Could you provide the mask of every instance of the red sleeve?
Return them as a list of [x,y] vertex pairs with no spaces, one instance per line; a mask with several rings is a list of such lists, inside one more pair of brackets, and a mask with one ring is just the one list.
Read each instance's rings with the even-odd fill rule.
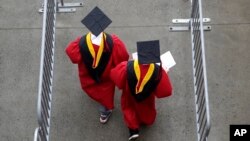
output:
[[66,49],[65,48],[66,53],[69,57],[73,64],[74,62],[75,64],[80,62],[81,61],[81,57],[79,45],[80,39],[82,37],[78,37],[77,39],[69,43],[69,44]]
[[112,53],[112,55],[113,61],[115,66],[124,61],[128,61],[129,57],[129,55],[126,49],[125,45],[119,38],[119,37],[113,34],[112,36],[113,40],[113,45],[114,43],[113,49],[114,53]]
[[126,73],[127,61],[123,61],[125,62],[122,62],[116,66],[116,67],[111,70],[110,75],[111,80],[114,82],[119,89],[123,89],[125,87],[127,75]]
[[163,70],[162,71],[162,77],[156,89],[155,93],[157,98],[161,98],[170,96],[171,94],[172,96],[172,86],[169,78],[167,73]]

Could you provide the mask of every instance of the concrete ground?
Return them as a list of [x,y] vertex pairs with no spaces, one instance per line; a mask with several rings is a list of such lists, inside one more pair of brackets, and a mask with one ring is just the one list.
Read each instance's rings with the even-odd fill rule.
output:
[[[136,51],[136,41],[160,39],[161,53],[170,50],[178,64],[169,72],[174,88],[174,95],[168,98],[156,100],[158,113],[156,121],[153,126],[141,130],[140,141],[196,141],[196,132],[191,55],[191,41],[189,32],[167,32],[173,18],[188,18],[190,14],[190,0],[171,0],[167,1],[161,0],[139,2],[131,0],[122,1],[116,0],[85,0],[83,8],[78,8],[76,13],[70,14],[57,14],[57,19],[55,61],[52,112],[50,141],[107,141],[112,140],[127,141],[128,131],[123,122],[120,106],[120,91],[116,89],[116,108],[109,122],[105,125],[101,125],[98,121],[98,105],[84,94],[80,87],[76,65],[72,65],[65,54],[64,49],[71,40],[87,32],[87,29],[79,22],[93,7],[98,6],[114,21],[106,31],[117,34],[125,43],[130,53]],[[206,52],[210,107],[212,126],[208,141],[229,141],[229,124],[250,124],[249,100],[250,80],[250,52],[249,48],[250,24],[250,0],[203,0],[204,17],[211,18],[212,31],[205,33]],[[0,0],[0,121],[0,141],[32,141],[34,131],[37,126],[36,108],[37,98],[40,56],[42,17],[37,11],[43,1],[23,0],[19,2],[14,0]],[[64,2],[73,2],[68,0]]]

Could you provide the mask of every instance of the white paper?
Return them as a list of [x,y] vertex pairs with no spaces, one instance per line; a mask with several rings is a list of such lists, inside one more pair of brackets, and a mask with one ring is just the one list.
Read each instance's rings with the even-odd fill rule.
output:
[[165,52],[167,53],[162,54],[160,58],[161,58],[163,70],[164,68],[166,71],[170,71],[168,70],[173,67],[175,64],[176,66],[176,63],[170,51]]
[[[175,64],[176,66],[176,63],[170,51],[167,51],[167,52],[163,54],[160,56],[162,64],[163,69],[168,72],[170,68],[172,68]],[[132,56],[133,60],[138,59],[138,55],[137,52],[133,52],[135,53],[132,53]]]

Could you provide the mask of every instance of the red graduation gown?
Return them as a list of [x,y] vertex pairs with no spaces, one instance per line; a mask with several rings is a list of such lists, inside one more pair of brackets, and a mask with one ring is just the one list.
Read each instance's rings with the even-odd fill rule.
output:
[[[171,95],[172,93],[172,87],[169,78],[167,74],[163,69],[162,72],[162,77],[156,88],[151,95],[141,102],[137,102],[133,96],[132,95],[130,91],[127,79],[127,61],[121,63],[113,69],[112,69],[110,74],[111,78],[118,87],[120,89],[122,89],[121,104],[123,114],[125,122],[128,127],[132,129],[137,129],[139,128],[141,124],[150,125],[155,121],[156,114],[155,103],[155,97],[160,98],[166,97]],[[146,71],[145,70],[142,65],[140,65],[142,76],[145,76]]]
[[[114,95],[115,85],[111,80],[109,76],[110,72],[110,70],[123,61],[127,61],[129,57],[128,53],[123,42],[115,35],[111,35],[111,36],[113,40],[113,46],[112,53],[110,57],[109,61],[101,77],[101,83],[96,83],[94,79],[90,76],[81,56],[79,44],[80,40],[81,37],[79,37],[75,40],[70,43],[69,44],[65,50],[72,63],[77,64],[78,64],[79,77],[80,79],[82,89],[86,92],[87,95],[104,106],[109,109],[113,109],[114,107]],[[94,44],[94,48],[97,53],[97,46],[96,48]]]

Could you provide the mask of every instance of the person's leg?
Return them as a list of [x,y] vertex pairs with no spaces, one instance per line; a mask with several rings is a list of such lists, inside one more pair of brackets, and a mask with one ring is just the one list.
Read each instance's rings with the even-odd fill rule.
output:
[[112,113],[112,110],[107,109],[105,106],[101,105],[99,106],[100,116],[100,122],[104,124],[105,123],[108,121]]
[[130,129],[129,127],[129,134],[130,132],[129,141],[133,141],[137,139],[139,136],[139,129]]

